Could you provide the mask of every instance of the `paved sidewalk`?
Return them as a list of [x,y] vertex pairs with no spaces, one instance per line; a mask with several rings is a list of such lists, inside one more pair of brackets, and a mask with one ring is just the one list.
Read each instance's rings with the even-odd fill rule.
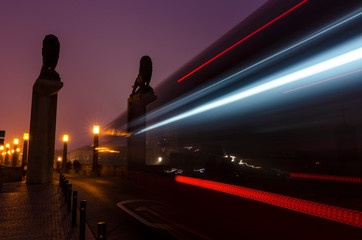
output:
[[[73,229],[71,225],[71,214],[67,212],[66,204],[64,202],[63,196],[57,182],[50,184],[27,184],[23,181],[21,182],[3,183],[0,193],[0,240],[21,240],[25,239],[30,240],[34,239],[39,240],[79,240],[79,224]],[[88,229],[86,232],[86,239],[95,239]],[[76,221],[79,223],[79,216]]]

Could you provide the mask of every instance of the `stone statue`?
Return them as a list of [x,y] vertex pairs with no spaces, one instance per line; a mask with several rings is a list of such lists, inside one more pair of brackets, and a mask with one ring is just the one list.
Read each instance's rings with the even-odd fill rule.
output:
[[149,85],[152,75],[152,61],[150,57],[148,56],[143,56],[140,61],[140,64],[139,73],[135,81],[132,92],[131,96],[135,94],[137,90],[144,92],[151,88]]
[[40,74],[33,87],[31,114],[29,141],[28,166],[27,179],[27,183],[47,183],[52,182],[53,176],[54,146],[55,142],[56,117],[57,105],[57,92],[63,87],[63,83],[60,80],[59,74],[55,71],[59,56],[60,45],[56,36],[52,35],[47,35],[43,41],[42,55],[43,57],[43,63]]
[[59,75],[55,70],[55,68],[58,62],[60,48],[60,44],[57,37],[53,35],[47,35],[43,41],[42,55],[43,59],[43,65],[41,69],[41,72],[38,78],[41,79],[53,80],[60,81],[60,79]]
[[157,98],[153,90],[149,84],[152,76],[152,62],[150,56],[143,56],[140,61],[139,73],[134,84],[133,88],[132,93],[128,99],[127,114],[127,131],[130,135],[127,139],[127,165],[128,173],[135,171],[138,171],[144,168],[145,164],[146,156],[146,133],[130,134],[136,131],[146,128],[146,121],[147,105],[151,103],[157,99]]

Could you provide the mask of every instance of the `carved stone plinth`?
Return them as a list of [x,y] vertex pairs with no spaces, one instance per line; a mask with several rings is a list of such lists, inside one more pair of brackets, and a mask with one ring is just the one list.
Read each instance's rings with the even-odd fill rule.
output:
[[54,145],[55,141],[56,119],[57,103],[57,94],[64,84],[60,81],[41,79],[37,79],[33,86],[33,90],[30,127],[29,140],[28,170],[27,175],[27,183],[52,183],[53,177]]
[[155,95],[152,88],[148,86],[147,91],[139,91],[129,97],[128,102],[127,128],[127,131],[132,134],[127,141],[127,152],[128,170],[135,171],[139,171],[143,169],[145,165],[146,147],[146,132],[135,134],[140,130],[144,129],[146,126],[146,105],[156,100],[157,97]]

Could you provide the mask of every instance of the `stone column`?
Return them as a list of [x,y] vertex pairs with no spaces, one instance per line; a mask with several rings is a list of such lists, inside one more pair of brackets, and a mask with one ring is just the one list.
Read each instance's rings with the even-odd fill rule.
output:
[[48,35],[44,38],[42,51],[43,59],[43,64],[40,75],[33,86],[32,99],[31,116],[29,138],[28,166],[27,177],[27,183],[51,183],[53,179],[54,144],[55,144],[56,117],[57,107],[57,93],[62,88],[63,84],[60,80],[59,74],[55,70],[58,61],[60,45],[58,39],[53,35]]
[[140,171],[144,168],[145,164],[146,150],[146,132],[136,134],[137,130],[140,130],[146,127],[146,105],[156,100],[156,97],[151,87],[147,92],[143,93],[141,91],[131,96],[128,100],[127,130],[131,135],[127,141],[128,148],[127,149],[127,153],[128,169],[131,171]]
[[52,81],[54,80],[37,79],[33,87],[33,95],[31,115],[29,147],[27,182],[30,183],[47,183],[52,182],[53,174],[54,148],[55,142],[56,119],[57,101],[57,94],[63,85],[62,82]]

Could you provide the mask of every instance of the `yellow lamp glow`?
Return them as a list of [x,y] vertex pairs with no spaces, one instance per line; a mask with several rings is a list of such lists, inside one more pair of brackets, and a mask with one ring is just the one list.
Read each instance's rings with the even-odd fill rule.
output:
[[16,151],[19,152],[20,152],[20,148],[17,148]]
[[69,140],[69,136],[67,135],[63,135],[63,142],[68,142]]
[[7,143],[6,146],[6,148],[10,148],[10,144]]
[[0,150],[4,150],[4,146],[0,146]]
[[29,134],[28,133],[24,133],[23,139],[26,140],[30,139],[29,138]]
[[93,134],[99,134],[100,130],[100,129],[99,125],[95,125],[94,127],[93,125]]
[[15,144],[13,145],[18,145],[19,143],[19,139],[15,138],[13,143]]

